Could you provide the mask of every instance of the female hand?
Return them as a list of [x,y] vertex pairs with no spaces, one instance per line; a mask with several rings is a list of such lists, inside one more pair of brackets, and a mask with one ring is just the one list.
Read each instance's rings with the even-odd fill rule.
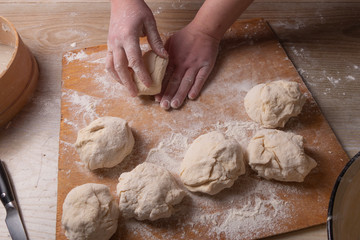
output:
[[165,46],[169,54],[169,62],[163,82],[162,92],[154,98],[160,102],[160,106],[165,109],[174,108],[179,108],[183,103],[186,97],[193,99],[197,98],[204,84],[211,72],[214,66],[218,51],[220,40],[213,37],[201,31],[201,29],[193,24],[190,24],[169,38]]
[[155,53],[162,57],[167,58],[168,56],[158,32],[153,14],[149,8],[143,0],[112,0],[111,4],[111,15],[108,38],[108,49],[106,61],[106,69],[112,76],[115,79],[126,87],[132,96],[136,96],[138,91],[130,72],[129,66],[142,82],[147,86],[151,86],[152,81],[142,59],[141,49],[139,43],[139,37],[147,36],[150,45]]

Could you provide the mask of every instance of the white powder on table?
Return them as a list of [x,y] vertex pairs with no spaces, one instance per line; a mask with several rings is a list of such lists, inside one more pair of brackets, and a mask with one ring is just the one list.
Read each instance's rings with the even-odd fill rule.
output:
[[5,71],[11,59],[14,52],[15,48],[11,46],[3,44],[0,43],[0,76]]
[[87,58],[88,56],[82,49],[81,51],[77,53],[71,52],[67,52],[64,56],[67,62],[67,64],[68,64],[73,61],[76,60],[82,60]]
[[[193,231],[191,233],[204,237],[214,239],[218,239],[224,236],[229,239],[244,239],[259,236],[265,232],[273,232],[277,227],[277,219],[286,218],[290,216],[291,207],[282,199],[278,195],[278,190],[297,193],[297,190],[287,186],[283,186],[279,183],[270,182],[256,177],[248,168],[246,176],[241,176],[235,183],[233,187],[225,190],[214,196],[210,196],[188,192],[188,197],[185,203],[179,205],[175,214],[169,221],[161,220],[161,226],[170,228],[163,236],[168,239],[174,239],[179,232]],[[181,162],[189,145],[194,138],[201,134],[201,128],[191,128],[192,134],[168,133],[157,146],[149,151],[146,161],[162,166],[169,170],[178,180],[178,174]],[[218,122],[210,127],[209,131],[215,130],[219,130],[225,133],[229,137],[233,137],[239,142],[243,149],[245,149],[251,137],[260,127],[257,123],[245,121],[229,121],[225,122]],[[130,220],[123,223],[124,227],[129,231],[133,231],[141,236],[146,236],[152,239],[156,234],[156,226],[160,223],[144,223],[134,220]],[[199,232],[199,226],[208,229],[207,233]],[[180,238],[187,239],[188,235],[183,234]],[[176,231],[171,230],[175,223]],[[190,201],[191,207],[187,206]],[[149,229],[148,225],[154,226]]]

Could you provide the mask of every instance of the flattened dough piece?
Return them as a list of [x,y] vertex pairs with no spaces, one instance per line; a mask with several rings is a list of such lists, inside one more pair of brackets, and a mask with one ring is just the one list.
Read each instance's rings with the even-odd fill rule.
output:
[[117,193],[120,199],[119,201],[119,205],[122,216],[126,218],[130,218],[134,217],[138,220],[144,220],[148,219],[152,221],[162,218],[170,217],[173,212],[173,205],[180,203],[185,195],[185,193],[178,185],[176,181],[169,171],[163,168],[150,163],[144,162],[130,172],[122,173],[119,178],[119,182],[117,186]]
[[66,237],[71,240],[96,240],[101,239],[108,240],[116,231],[118,225],[119,209],[114,199],[113,199],[107,186],[100,184],[89,183],[73,188],[68,194],[65,199],[63,204],[62,225],[65,230]]
[[92,122],[86,127],[79,131],[75,146],[80,156],[80,158],[91,171],[99,168],[111,168],[123,161],[124,158],[131,153],[135,141],[130,128],[125,120],[117,117],[102,117]]
[[314,160],[305,154],[303,144],[303,137],[290,132],[285,132],[278,130],[268,130],[264,129],[257,132],[251,140],[247,148],[249,165],[258,173],[258,175],[267,179],[274,179],[279,181],[292,182],[303,182],[305,178],[309,173],[317,164]]
[[186,188],[194,192],[201,192],[213,195],[226,188],[231,187],[236,179],[241,175],[245,173],[245,165],[243,159],[243,154],[240,146],[236,140],[232,139],[226,139],[222,132],[214,131],[209,133],[199,136],[191,145],[187,151],[181,165],[180,174],[181,179]]
[[306,99],[302,93],[300,92],[298,83],[294,82],[280,80],[264,84],[259,84],[250,89],[246,95],[244,101],[244,106],[249,117],[254,121],[259,123],[267,128],[271,128],[284,127],[286,123],[290,118],[298,115],[301,111]]
[[168,59],[161,58],[161,57],[157,55],[151,50],[150,50],[143,55],[143,60],[153,82],[151,86],[149,88],[144,85],[138,78],[134,72],[133,78],[139,90],[138,95],[155,95],[161,92],[162,82],[162,81],[164,77],[168,62]]

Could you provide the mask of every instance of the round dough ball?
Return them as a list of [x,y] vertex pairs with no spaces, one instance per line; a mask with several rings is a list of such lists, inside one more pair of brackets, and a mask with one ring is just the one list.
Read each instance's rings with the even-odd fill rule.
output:
[[176,181],[169,171],[163,168],[150,163],[144,162],[130,172],[122,173],[119,178],[119,182],[117,186],[117,193],[120,199],[119,201],[119,205],[122,216],[126,218],[130,218],[134,217],[138,220],[144,220],[148,219],[152,221],[162,218],[170,217],[173,212],[173,205],[180,203],[185,195],[185,193],[178,185]]
[[92,122],[86,127],[79,131],[75,146],[80,156],[80,158],[91,171],[99,168],[111,168],[123,161],[124,158],[131,153],[135,142],[130,128],[125,120],[115,117],[102,117]]
[[213,195],[219,192],[225,188],[231,187],[236,179],[241,175],[245,173],[245,166],[242,153],[241,148],[237,141],[233,139],[226,139],[222,132],[214,131],[203,135],[194,140],[194,141],[186,152],[184,159],[181,165],[180,176],[183,183],[188,190],[195,192],[201,192]]
[[265,84],[259,84],[252,88],[246,95],[244,101],[245,108],[248,115],[252,120],[259,123],[267,128],[271,128],[284,127],[286,123],[290,118],[298,115],[301,111],[306,99],[304,95],[300,92],[298,83],[294,82],[280,80]]
[[279,181],[292,182],[303,182],[305,178],[309,173],[317,164],[315,161],[304,153],[303,141],[303,137],[293,133],[276,130],[262,130],[257,132],[250,142],[247,149],[248,153],[248,161],[251,168],[257,172],[259,176],[269,179],[274,179]]
[[164,77],[168,62],[168,59],[161,58],[161,57],[151,50],[150,50],[143,55],[143,60],[146,67],[150,75],[153,82],[151,86],[149,88],[144,85],[142,81],[140,81],[135,72],[133,75],[135,83],[136,84],[139,91],[138,90],[138,95],[155,95],[161,92],[162,82],[162,81]]
[[117,204],[113,199],[107,186],[100,184],[89,183],[74,188],[67,195],[63,204],[62,225],[65,230],[66,237],[71,240],[96,240],[101,239],[108,240],[116,231],[118,224],[119,210]]

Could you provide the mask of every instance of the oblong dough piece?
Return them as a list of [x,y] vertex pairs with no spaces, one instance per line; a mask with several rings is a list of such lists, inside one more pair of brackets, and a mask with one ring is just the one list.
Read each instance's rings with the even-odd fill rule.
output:
[[161,93],[162,81],[164,77],[168,62],[168,59],[161,58],[161,57],[151,50],[150,50],[143,55],[143,59],[144,63],[153,82],[151,86],[149,88],[144,85],[142,81],[140,81],[135,72],[133,75],[136,86],[137,84],[138,91],[138,95],[155,95]]
[[125,120],[117,117],[102,117],[92,122],[86,127],[79,131],[75,145],[76,149],[80,156],[80,158],[91,171],[99,168],[111,168],[123,161],[124,158],[131,153],[135,141],[130,128]]
[[186,193],[178,185],[176,181],[169,171],[163,168],[150,163],[144,162],[130,172],[122,173],[119,178],[119,182],[117,186],[117,194],[120,198],[119,203],[120,210],[123,217],[128,218],[134,217],[138,220],[144,220],[148,219],[152,221],[162,218],[170,217],[173,212],[173,206],[181,202]]
[[316,161],[305,154],[303,144],[303,137],[290,132],[285,132],[278,130],[268,130],[264,129],[257,132],[250,141],[247,149],[248,155],[248,161],[251,168],[257,172],[259,176],[269,179],[274,179],[279,181],[292,182],[303,182],[305,178],[313,168],[317,165]]
[[298,83],[295,82],[279,80],[265,84],[259,84],[250,89],[244,99],[244,106],[249,117],[254,121],[259,123],[267,128],[271,128],[284,127],[286,123],[290,118],[298,115],[301,111],[306,99],[304,95],[300,92]]
[[65,199],[63,204],[62,225],[65,230],[66,237],[70,240],[96,240],[101,239],[108,240],[116,232],[118,224],[119,210],[115,201],[111,195],[108,187],[101,184],[89,183],[74,188],[69,192]]
[[226,188],[231,187],[236,179],[241,175],[245,173],[245,165],[243,160],[243,156],[241,148],[237,141],[233,139],[226,139],[222,132],[214,131],[197,137],[187,151],[181,165],[180,174],[180,178],[187,189],[194,192],[201,192],[213,195]]

